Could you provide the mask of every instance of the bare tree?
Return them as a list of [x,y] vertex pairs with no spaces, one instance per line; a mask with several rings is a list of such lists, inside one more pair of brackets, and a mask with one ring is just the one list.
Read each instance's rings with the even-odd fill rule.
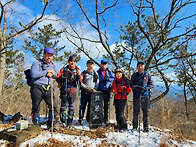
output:
[[[143,46],[139,45],[132,50],[129,50],[134,48],[128,45],[128,49],[126,45],[124,48],[125,49],[133,54],[136,60],[146,60],[146,71],[147,69],[151,70],[159,76],[161,80],[165,83],[165,91],[150,102],[155,102],[159,100],[165,96],[169,91],[169,83],[173,82],[166,75],[169,70],[173,70],[178,58],[179,59],[191,57],[195,57],[196,56],[195,52],[191,52],[190,50],[182,48],[186,43],[188,41],[193,41],[193,38],[195,38],[195,33],[196,27],[194,23],[189,24],[185,23],[190,20],[195,20],[196,13],[187,13],[182,15],[185,10],[190,6],[194,6],[196,1],[192,1],[172,0],[167,11],[165,8],[165,14],[161,14],[162,11],[156,9],[156,4],[154,0],[142,0],[138,1],[130,1],[130,5],[136,17],[136,27],[138,27],[141,34],[140,35],[145,43]],[[178,29],[181,28],[181,30]]]
[[[2,95],[2,90],[4,78],[5,69],[6,59],[7,41],[8,43],[9,39],[16,37],[20,34],[31,28],[41,21],[42,21],[44,14],[48,5],[48,3],[47,1],[43,7],[41,14],[38,18],[36,15],[35,19],[34,19],[29,22],[28,23],[26,19],[24,20],[23,21],[24,14],[17,14],[16,9],[18,7],[21,5],[14,0],[10,0],[4,3],[1,0],[0,3],[1,12],[0,17],[0,22],[1,26],[0,31],[0,47],[1,45],[0,54],[0,98]],[[17,18],[21,19],[22,22],[17,21],[14,19],[12,18]],[[36,4],[38,5],[42,5],[41,1],[40,4]],[[18,6],[13,6],[15,4]],[[20,24],[20,28],[19,26]],[[16,24],[17,23],[19,24]]]
[[[195,32],[196,28],[194,23],[184,23],[193,20],[196,15],[195,13],[184,13],[190,6],[194,7],[195,1],[185,0],[187,1],[177,0],[167,1],[169,7],[168,9],[155,6],[157,5],[156,1],[152,0],[129,1],[130,6],[133,11],[127,12],[136,15],[129,21],[134,22],[133,27],[139,30],[138,39],[136,42],[130,45],[122,45],[123,51],[122,53],[117,46],[115,51],[111,50],[110,42],[111,38],[108,33],[109,29],[112,25],[110,22],[114,14],[111,12],[117,11],[122,1],[116,0],[107,1],[103,0],[86,1],[76,0],[71,6],[67,1],[63,13],[66,17],[63,21],[67,23],[62,23],[64,26],[66,37],[75,48],[82,52],[89,58],[95,61],[98,66],[99,64],[96,60],[101,53],[105,51],[111,60],[111,64],[115,66],[124,65],[124,60],[128,61],[128,68],[126,69],[132,70],[132,61],[142,60],[146,60],[146,70],[151,70],[153,74],[158,76],[165,85],[165,91],[150,102],[155,102],[161,99],[169,92],[170,84],[173,80],[167,77],[168,70],[173,70],[177,60],[187,57],[195,57],[196,54],[182,48],[180,47],[186,44],[186,40],[192,40],[195,36]],[[117,58],[121,53],[123,60]],[[91,43],[92,46],[87,46],[85,45]],[[92,55],[96,53],[95,59]],[[91,32],[91,34],[86,34],[86,32]],[[118,16],[120,20],[122,16]],[[126,57],[130,54],[130,58]],[[164,13],[161,13],[163,8]],[[133,18],[137,18],[134,21]],[[82,22],[79,24],[76,22]],[[123,61],[123,64],[119,63]]]
[[[110,1],[99,0],[91,1],[84,1],[76,0],[74,4],[71,6],[66,2],[63,4],[67,6],[65,6],[64,13],[63,13],[66,18],[63,21],[67,23],[62,24],[64,27],[67,40],[73,45],[74,45],[76,49],[83,53],[90,59],[94,60],[94,62],[98,65],[100,64],[95,60],[102,55],[103,55],[103,52],[109,54],[112,59],[112,64],[118,67],[118,63],[116,61],[115,57],[113,56],[111,48],[109,42],[109,38],[108,27],[112,27],[110,20],[105,16],[109,13],[114,10],[118,9],[119,2],[118,0]],[[110,19],[113,18],[112,13]],[[75,23],[77,22],[82,22],[79,24]],[[89,35],[88,32],[92,32]],[[61,17],[62,19],[62,14]]]

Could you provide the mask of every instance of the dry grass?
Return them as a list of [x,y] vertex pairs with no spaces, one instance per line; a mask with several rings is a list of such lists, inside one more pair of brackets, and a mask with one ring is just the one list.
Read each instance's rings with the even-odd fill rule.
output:
[[184,138],[194,140],[196,140],[196,115],[195,117],[196,112],[195,105],[193,102],[189,102],[188,104],[189,112],[188,111],[189,116],[187,117],[185,109],[184,104],[183,102],[176,102],[166,99],[153,105],[150,111],[150,124],[154,126],[156,126],[163,129],[168,129],[172,130],[173,136],[176,136],[176,138]]
[[[188,102],[189,117],[186,116],[184,104],[183,102],[174,102],[170,100],[166,99],[163,100],[152,105],[149,113],[150,115],[150,125],[156,126],[163,129],[169,129],[178,136],[181,136],[181,138],[185,138],[193,140],[196,140],[196,115],[195,117],[196,111],[196,107],[192,101],[192,103]],[[4,89],[3,96],[1,99],[0,104],[0,111],[5,114],[8,115],[8,114],[13,115],[18,112],[19,112],[24,116],[29,117],[31,113],[31,106],[30,87],[27,86],[20,89],[17,89],[13,87],[11,88]],[[59,97],[59,90],[55,84],[54,86],[55,88],[54,93],[56,100],[58,108],[59,111],[60,109],[60,103],[61,101]],[[111,98],[110,105],[110,119],[115,119],[115,111],[113,103],[113,98]],[[78,117],[79,109],[79,102],[80,104],[79,98],[77,98],[75,106],[75,117]],[[46,110],[46,106],[44,102],[42,100],[40,114],[45,116]],[[129,101],[129,107],[131,110],[130,112],[126,111],[125,114],[126,116],[127,112],[130,114],[129,120],[132,121],[132,112],[131,101]]]

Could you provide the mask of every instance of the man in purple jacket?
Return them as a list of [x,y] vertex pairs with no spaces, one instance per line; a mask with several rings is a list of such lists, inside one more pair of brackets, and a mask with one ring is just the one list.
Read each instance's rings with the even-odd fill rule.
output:
[[142,61],[138,61],[137,66],[137,68],[138,72],[134,73],[133,74],[131,78],[130,85],[133,91],[133,130],[137,130],[138,126],[138,115],[140,112],[140,106],[141,106],[143,113],[143,122],[144,132],[148,132],[149,130],[148,124],[149,126],[148,117],[149,101],[150,95],[149,97],[150,91],[150,89],[154,87],[154,83],[152,79],[150,74],[145,71],[144,72],[145,67],[145,63]]
[[[52,120],[52,113],[51,94],[51,87],[50,78],[56,79],[57,74],[54,63],[52,62],[55,52],[53,48],[46,47],[44,50],[43,57],[42,59],[34,61],[31,68],[31,75],[33,82],[30,92],[31,92],[32,104],[32,118],[33,124],[38,125],[40,124],[39,117],[40,104],[42,100],[43,98],[44,100],[48,106],[49,110],[49,112],[48,121],[47,126],[49,130],[51,128]],[[54,118],[56,115],[56,104],[55,99],[53,96],[54,108]]]

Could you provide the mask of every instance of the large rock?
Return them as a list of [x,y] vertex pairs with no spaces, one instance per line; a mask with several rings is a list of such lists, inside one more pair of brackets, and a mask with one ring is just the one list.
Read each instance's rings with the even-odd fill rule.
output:
[[36,135],[37,133],[38,135],[41,131],[41,127],[40,126],[36,126],[34,125],[24,130],[20,131],[21,130],[16,130],[16,127],[14,127],[4,130],[0,132],[0,139],[2,139],[13,142],[16,144],[18,144],[22,142],[27,138],[29,138]]

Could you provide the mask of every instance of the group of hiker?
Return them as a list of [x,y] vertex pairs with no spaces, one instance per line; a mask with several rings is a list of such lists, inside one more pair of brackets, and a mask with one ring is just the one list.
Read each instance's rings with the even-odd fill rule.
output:
[[[40,108],[40,104],[43,98],[49,109],[49,112],[47,126],[49,130],[52,124],[53,118],[55,118],[57,114],[57,105],[55,101],[55,97],[53,95],[53,104],[51,101],[51,78],[56,80],[60,89],[61,108],[60,109],[60,118],[61,124],[65,127],[72,125],[72,123],[75,111],[75,103],[78,93],[81,97],[80,100],[79,119],[77,123],[79,125],[83,124],[84,113],[87,106],[86,122],[89,122],[90,117],[90,112],[91,94],[97,91],[101,91],[103,95],[103,122],[106,123],[108,122],[108,108],[110,100],[111,92],[114,96],[114,102],[116,117],[117,125],[116,129],[120,131],[121,130],[127,130],[127,123],[124,115],[124,111],[127,100],[128,94],[133,90],[133,129],[137,131],[138,125],[138,115],[140,112],[140,107],[142,108],[143,114],[143,121],[144,131],[148,132],[149,126],[148,118],[149,100],[149,90],[154,87],[154,84],[150,74],[145,71],[145,64],[142,60],[137,63],[137,68],[138,72],[134,73],[131,77],[131,79],[126,78],[123,71],[120,67],[117,67],[113,73],[107,66],[107,60],[105,59],[101,60],[100,69],[97,71],[94,70],[94,63],[92,60],[88,60],[86,64],[87,69],[80,73],[79,68],[76,66],[77,62],[77,58],[73,55],[69,56],[68,64],[59,70],[61,71],[57,74],[55,66],[52,61],[55,53],[54,49],[47,46],[44,50],[43,57],[42,59],[34,61],[31,68],[30,73],[32,80],[32,84],[30,89],[32,101],[32,121],[34,125],[39,125],[40,121],[39,112]],[[68,113],[66,112],[68,107]]]

